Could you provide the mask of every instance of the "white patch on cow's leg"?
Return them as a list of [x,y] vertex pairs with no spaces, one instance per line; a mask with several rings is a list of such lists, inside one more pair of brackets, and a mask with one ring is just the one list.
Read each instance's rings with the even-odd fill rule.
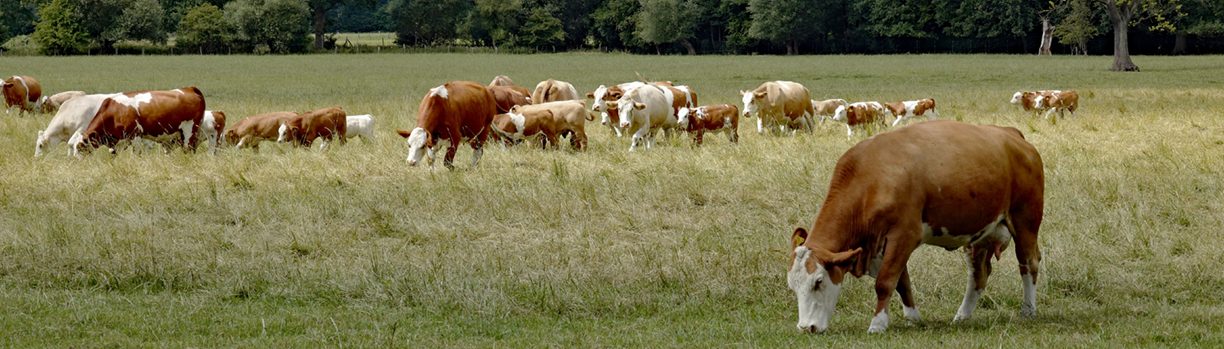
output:
[[882,310],[873,317],[869,328],[867,333],[882,333],[888,328],[889,318],[888,314],[886,310]]
[[759,115],[757,121],[758,133],[760,134],[764,134],[764,125],[763,120]]
[[906,319],[910,321],[920,321],[921,317],[920,313],[918,309],[906,306],[903,305],[903,314]]
[[1022,274],[1023,292],[1023,301],[1021,309],[1021,316],[1036,316],[1035,305],[1035,283],[1031,274]]
[[182,132],[183,136],[183,143],[185,147],[189,145],[189,140],[192,136],[192,128],[194,124],[193,120],[188,120],[182,122],[179,127]]
[[966,292],[961,305],[958,310],[953,320],[954,323],[969,319],[972,315],[983,291],[978,289],[973,274],[971,255],[966,254],[966,257],[970,265],[970,270],[968,274]]
[[472,168],[475,168],[483,152],[483,148],[479,148],[481,149],[474,149],[473,153]]

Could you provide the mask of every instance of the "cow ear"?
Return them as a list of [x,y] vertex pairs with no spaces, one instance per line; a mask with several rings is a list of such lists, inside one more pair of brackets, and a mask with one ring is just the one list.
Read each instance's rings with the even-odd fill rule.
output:
[[819,248],[817,250],[817,256],[821,263],[827,268],[831,266],[844,266],[852,262],[862,251],[862,247],[852,250],[835,253]]
[[397,129],[396,132],[399,135],[405,138],[406,138],[410,137],[411,133],[410,131],[400,130]]
[[791,239],[792,245],[792,250],[802,245],[806,240],[808,236],[808,232],[802,227],[798,227],[794,232]]
[[645,108],[646,106],[645,104],[641,103],[637,103],[635,102],[633,106],[635,108],[633,109],[641,110]]
[[593,93],[592,91],[592,93],[588,93],[586,94],[586,98],[590,99],[594,99],[595,97]]
[[516,105],[514,106],[512,106],[508,113],[511,113],[518,114],[518,106]]
[[748,92],[741,90],[740,89],[739,93],[741,96],[746,94]]
[[753,92],[755,96],[755,98],[764,98],[767,94],[767,90],[766,92],[762,92],[756,93],[758,92]]
[[554,113],[550,110],[543,110],[542,113],[545,117],[550,118],[554,117]]

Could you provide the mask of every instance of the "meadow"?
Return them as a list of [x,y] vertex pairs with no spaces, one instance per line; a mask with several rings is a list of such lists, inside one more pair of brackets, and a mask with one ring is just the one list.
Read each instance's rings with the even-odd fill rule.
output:
[[[374,114],[377,142],[356,141],[322,152],[265,143],[260,152],[224,149],[218,153],[140,154],[127,150],[72,159],[61,145],[42,158],[32,157],[36,131],[45,127],[52,115],[0,115],[0,344],[4,347],[782,347],[1214,347],[1224,346],[1224,245],[1220,238],[1224,206],[1224,57],[1134,57],[1142,73],[1107,73],[1111,57],[976,55],[812,56],[651,56],[569,53],[536,55],[426,54],[250,56],[3,57],[0,73],[34,76],[47,92],[82,90],[93,93],[197,86],[204,91],[209,109],[226,111],[231,123],[246,115],[283,110],[304,111],[339,105],[351,114]],[[1046,213],[1040,236],[1042,273],[1037,281],[1037,318],[1020,318],[1021,285],[1013,251],[1004,252],[972,321],[950,324],[964,292],[967,269],[961,252],[922,246],[909,263],[923,320],[912,324],[897,316],[885,335],[865,334],[874,305],[873,278],[848,279],[828,332],[816,336],[798,332],[794,293],[784,286],[790,235],[796,226],[810,227],[822,202],[835,160],[865,135],[847,139],[843,125],[825,122],[812,133],[778,137],[757,135],[754,119],[743,119],[739,145],[713,134],[699,149],[678,137],[630,154],[627,139],[613,137],[597,122],[588,122],[589,152],[547,151],[526,147],[490,148],[472,169],[470,148],[461,146],[454,171],[406,166],[407,144],[393,130],[413,128],[418,104],[428,89],[454,79],[486,82],[503,73],[525,87],[550,77],[571,82],[584,94],[599,86],[644,78],[690,85],[702,104],[739,103],[739,92],[779,78],[803,83],[815,98],[894,101],[935,97],[943,119],[1018,127],[1043,155],[1046,178]],[[1051,122],[1023,113],[1007,103],[1015,90],[1076,89],[1082,98],[1078,117]],[[901,314],[896,296],[890,311]]]

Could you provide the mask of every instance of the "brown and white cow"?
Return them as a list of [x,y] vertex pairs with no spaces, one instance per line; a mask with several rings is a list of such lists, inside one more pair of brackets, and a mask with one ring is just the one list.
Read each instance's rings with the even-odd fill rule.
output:
[[193,152],[197,145],[205,107],[205,101],[201,91],[195,86],[166,91],[140,91],[117,94],[104,100],[91,122],[84,132],[70,140],[74,153],[84,150],[104,146],[114,149],[121,140],[135,141],[140,137],[156,139],[168,148],[172,144],[178,144],[179,137],[169,137],[181,134],[182,143]]
[[251,116],[244,118],[226,129],[223,133],[224,144],[233,145],[237,148],[250,147],[258,151],[259,143],[264,140],[278,140],[281,126],[300,114],[289,111],[282,111]]
[[1033,92],[1016,92],[1010,102],[1012,104],[1018,106],[1021,110],[1035,114],[1049,110],[1047,103],[1049,97],[1062,91],[1056,90],[1044,90]]
[[87,94],[82,91],[67,91],[48,96],[44,96],[39,100],[37,109],[41,113],[52,113],[57,112],[61,105],[65,102],[73,98],[84,96]]
[[587,94],[585,98],[593,99],[592,110],[601,114],[601,123],[610,127],[617,137],[622,137],[622,131],[619,125],[620,123],[619,111],[615,108],[608,107],[615,104],[626,92],[646,84],[642,82],[627,82],[618,85],[608,86],[601,85],[593,92]]
[[872,101],[870,102],[857,102],[845,107],[838,107],[832,120],[845,123],[847,128],[848,137],[853,136],[853,127],[864,128],[869,125],[877,123],[882,126],[886,126],[884,115],[887,111],[881,103]]
[[327,150],[331,143],[336,142],[343,144],[347,142],[347,113],[340,107],[336,106],[312,111],[295,116],[282,124],[278,131],[278,142],[290,142],[297,146],[310,148],[315,140],[322,138],[326,142],[321,146],[321,150]]
[[685,108],[680,111],[678,123],[680,129],[692,134],[694,146],[701,146],[705,132],[725,132],[732,143],[738,143],[738,130],[739,112],[737,106],[724,104],[722,105],[703,106],[695,108]]
[[811,101],[815,115],[820,117],[820,124],[823,124],[826,118],[830,118],[834,116],[838,107],[848,106],[850,103],[843,99],[830,99],[818,102],[814,100]]
[[492,126],[494,133],[508,140],[506,144],[510,145],[512,141],[524,141],[536,143],[542,148],[546,148],[551,143],[555,147],[558,139],[552,123],[554,119],[552,111],[546,109],[538,110],[522,111],[516,110],[512,112],[495,115],[492,121]]
[[892,123],[891,127],[895,127],[905,119],[924,115],[928,116],[928,120],[935,120],[938,115],[935,105],[935,99],[928,98],[920,100],[891,103],[883,104],[895,118],[894,122]]
[[825,332],[848,273],[856,278],[868,273],[875,278],[876,304],[868,332],[883,332],[888,326],[887,304],[894,290],[901,295],[904,316],[912,321],[919,319],[907,266],[911,253],[923,243],[951,250],[963,247],[970,270],[965,297],[953,321],[970,319],[992,270],[990,257],[998,258],[1014,239],[1023,289],[1021,316],[1035,316],[1035,289],[1040,259],[1038,232],[1043,216],[1044,177],[1041,156],[1016,128],[972,125],[946,120],[939,120],[907,126],[869,138],[852,147],[836,162],[827,196],[810,231],[798,227],[791,236],[791,264],[787,276],[788,287],[797,294],[800,330]]
[[226,119],[224,112],[220,111],[211,111],[205,110],[201,123],[200,134],[206,139],[207,143],[212,149],[214,155],[220,146],[220,136],[225,129]]
[[[556,150],[560,137],[569,135],[572,147],[579,152],[586,148],[587,140],[585,133],[585,121],[593,121],[593,116],[585,110],[585,100],[572,100],[529,105],[516,106],[509,112],[495,116],[493,122],[495,131],[502,136],[512,140],[524,140],[532,138],[538,134],[542,134],[546,142]],[[547,115],[539,111],[548,111]]]
[[[106,99],[117,94],[95,94],[72,99],[65,101],[48,124],[46,130],[38,131],[35,150],[35,156],[42,156],[48,147],[56,145],[63,140],[71,144],[77,143],[69,140],[73,137],[79,137],[87,128],[97,113],[99,108]],[[76,156],[73,150],[69,150],[70,155]]]
[[449,169],[454,169],[453,160],[460,142],[469,142],[474,151],[472,164],[474,168],[483,152],[483,147],[491,131],[489,129],[493,118],[497,113],[496,101],[488,89],[476,82],[454,81],[434,88],[424,97],[419,108],[416,128],[410,131],[397,130],[397,133],[406,138],[410,147],[407,163],[414,167],[421,159],[423,155],[427,155],[431,171],[433,170],[434,150],[444,144],[448,150],[443,163]]
[[6,114],[10,111],[13,106],[17,106],[21,112],[33,113],[36,109],[36,104],[42,96],[42,90],[40,84],[32,77],[16,75],[4,80],[2,90],[4,97],[6,109]]
[[513,87],[501,86],[488,86],[487,89],[492,93],[497,104],[498,113],[506,113],[513,107],[519,105],[530,105],[529,95],[524,93],[526,89],[521,87],[511,86]]
[[1073,90],[1068,91],[1062,91],[1050,94],[1048,98],[1044,96],[1040,96],[1037,98],[1049,108],[1046,112],[1044,118],[1048,119],[1050,114],[1058,110],[1060,118],[1064,117],[1065,111],[1070,111],[1072,116],[1075,117],[1075,112],[1078,107],[1078,93]]
[[758,133],[764,133],[767,128],[774,132],[785,132],[788,128],[793,130],[804,129],[811,131],[811,118],[815,115],[808,90],[800,84],[788,81],[774,81],[764,83],[756,89],[751,91],[740,91],[744,105],[743,116],[748,117],[758,113]]
[[543,103],[559,101],[574,100],[582,99],[582,97],[570,83],[562,81],[558,81],[550,78],[550,79],[538,83],[531,95],[531,99],[532,103]]

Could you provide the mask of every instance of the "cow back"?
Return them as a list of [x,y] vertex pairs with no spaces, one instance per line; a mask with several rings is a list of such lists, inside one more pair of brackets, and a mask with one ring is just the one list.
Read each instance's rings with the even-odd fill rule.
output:
[[[490,91],[479,83],[467,81],[452,81],[431,90],[422,101],[418,111],[417,126],[429,132],[432,138],[447,138],[453,132],[464,138],[476,137],[482,139],[487,133],[493,118],[497,113],[497,106],[496,99]],[[456,143],[461,140],[451,140]]]

